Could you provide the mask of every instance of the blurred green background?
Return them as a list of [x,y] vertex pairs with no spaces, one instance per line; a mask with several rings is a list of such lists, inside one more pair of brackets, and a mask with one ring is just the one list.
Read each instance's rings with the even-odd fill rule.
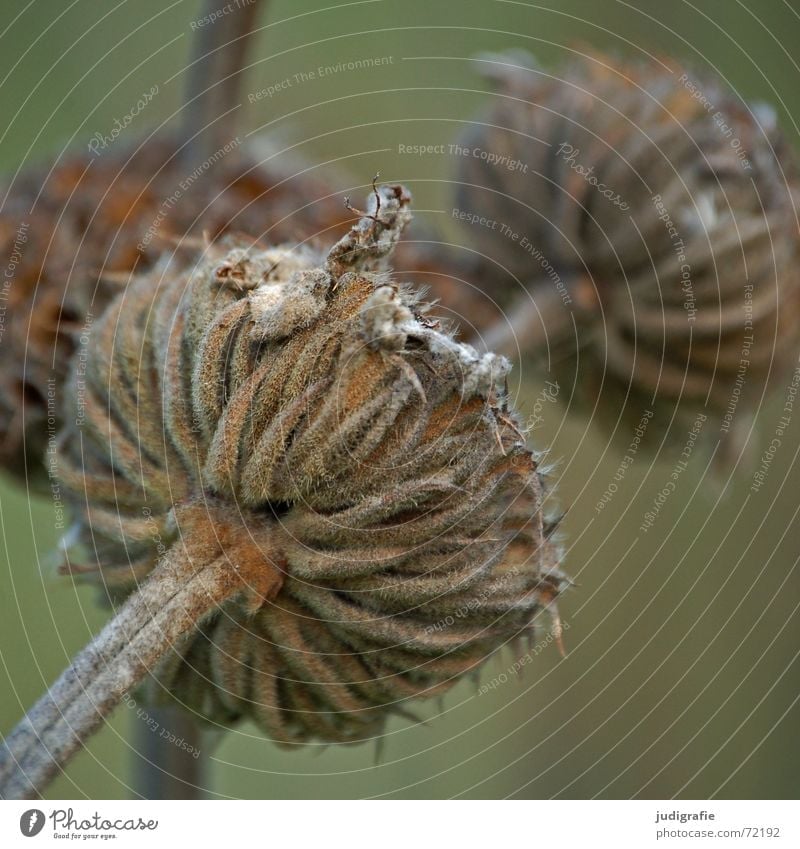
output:
[[[711,481],[703,458],[696,454],[654,528],[642,536],[637,527],[682,449],[665,449],[653,460],[639,455],[610,503],[599,515],[594,508],[616,471],[622,454],[598,428],[550,403],[532,441],[554,464],[555,500],[570,511],[562,524],[568,573],[579,583],[561,602],[569,654],[563,660],[552,646],[487,695],[478,695],[479,682],[463,682],[445,698],[441,716],[432,704],[419,707],[429,724],[392,720],[379,764],[370,746],[281,751],[248,725],[227,734],[214,751],[209,793],[213,797],[278,798],[413,797],[797,797],[800,786],[800,705],[798,536],[800,421],[793,419],[761,492],[748,493],[753,469],[740,468]],[[255,91],[301,71],[358,58],[392,56],[391,64],[365,71],[344,71],[244,106],[246,124],[294,147],[294,152],[319,166],[343,188],[365,185],[374,172],[411,186],[418,218],[431,224],[446,208],[453,166],[446,156],[415,158],[398,154],[398,145],[450,141],[488,96],[468,57],[518,46],[533,51],[544,65],[554,65],[571,48],[605,48],[634,56],[641,49],[717,69],[745,98],[770,101],[794,142],[800,113],[800,2],[773,0],[675,2],[598,0],[547,0],[541,3],[446,0],[377,0],[330,7],[316,0],[271,2],[246,90]],[[5,173],[55,156],[68,144],[81,148],[96,131],[107,132],[154,83],[161,91],[130,131],[152,128],[177,110],[198,2],[38,0],[26,5],[1,0],[0,166]],[[93,593],[54,576],[47,556],[57,539],[53,505],[5,482],[0,489],[0,732],[10,729],[108,615],[94,604]],[[130,796],[132,711],[123,708],[48,792],[50,798],[124,798]],[[757,458],[772,438],[782,403],[760,409],[751,448]],[[529,368],[517,368],[512,389],[529,413],[544,380]],[[480,681],[489,682],[511,666],[519,654],[508,650],[483,668]]]

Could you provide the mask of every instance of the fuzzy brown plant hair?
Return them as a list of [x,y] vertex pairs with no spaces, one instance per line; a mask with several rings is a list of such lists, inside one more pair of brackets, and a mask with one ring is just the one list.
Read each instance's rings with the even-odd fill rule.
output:
[[[134,274],[146,272],[175,242],[214,240],[229,231],[245,232],[274,244],[304,237],[326,241],[345,232],[350,215],[325,182],[263,164],[233,142],[198,178],[203,162],[186,162],[179,138],[160,134],[144,143],[120,144],[103,154],[71,153],[55,166],[30,168],[2,192],[10,194],[0,214],[0,250],[16,260],[8,300],[2,346],[4,368],[0,377],[0,465],[21,478],[40,479],[47,434],[47,394],[51,382],[62,390],[65,370],[84,330],[101,317],[105,309]],[[60,396],[54,412],[59,423],[63,420]],[[298,203],[298,196],[317,199],[307,204]]]
[[509,225],[516,239],[498,227],[469,226],[470,244],[485,256],[473,279],[509,317],[499,320],[485,304],[474,312],[489,348],[509,354],[550,351],[553,371],[593,413],[613,424],[624,410],[635,425],[644,409],[653,409],[658,425],[649,427],[647,437],[657,445],[673,420],[691,422],[702,409],[724,430],[749,430],[750,413],[776,375],[783,375],[795,357],[799,298],[797,203],[800,169],[773,110],[762,104],[748,106],[711,73],[683,68],[671,59],[627,60],[601,53],[575,57],[558,74],[548,73],[522,51],[488,56],[479,64],[495,84],[494,99],[461,140],[472,149],[490,151],[498,160],[460,156],[458,206]]
[[[147,131],[132,139],[122,135],[111,144],[68,151],[56,160],[25,167],[0,187],[0,251],[8,260],[2,300],[4,320],[0,332],[0,467],[34,488],[48,487],[44,457],[50,430],[63,422],[62,394],[66,368],[84,330],[96,321],[133,275],[147,272],[174,244],[212,242],[228,232],[239,232],[272,245],[304,240],[320,250],[347,232],[355,217],[342,203],[339,180],[324,179],[318,170],[296,157],[287,158],[270,139],[254,138],[233,120],[231,105],[243,99],[241,87],[257,21],[269,4],[257,0],[231,9],[211,27],[197,29],[180,129]],[[445,260],[422,244],[405,244],[395,256],[394,265],[433,283],[458,270],[454,256]],[[217,12],[217,0],[205,0],[206,14]]]
[[405,712],[407,700],[440,694],[510,641],[531,632],[542,609],[555,614],[555,599],[565,584],[543,509],[544,485],[502,389],[509,362],[458,343],[426,315],[419,298],[388,275],[384,263],[410,216],[407,192],[394,185],[374,191],[369,212],[325,257],[309,249],[216,245],[179,273],[168,263],[135,280],[93,328],[71,393],[75,405],[60,442],[59,474],[72,499],[77,522],[68,535],[67,571],[101,583],[116,601],[131,593],[114,620],[11,735],[0,757],[0,791],[9,796],[36,792],[130,688],[147,675],[151,697],[176,700],[212,722],[228,723],[249,716],[280,744],[363,741],[379,735],[388,715]]

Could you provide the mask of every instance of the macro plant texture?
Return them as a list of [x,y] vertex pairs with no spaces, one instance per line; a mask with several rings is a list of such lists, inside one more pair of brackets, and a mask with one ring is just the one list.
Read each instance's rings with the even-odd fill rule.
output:
[[[565,584],[542,512],[543,485],[500,385],[510,366],[506,360],[457,343],[422,314],[413,294],[390,284],[382,265],[410,216],[410,198],[402,186],[376,189],[366,216],[324,257],[289,246],[261,251],[233,242],[178,273],[167,263],[131,283],[88,334],[86,375],[71,385],[73,403],[59,447],[59,474],[77,522],[67,533],[66,570],[82,576],[93,573],[112,596],[142,586],[8,739],[0,756],[0,780],[6,797],[35,792],[119,699],[149,672],[161,698],[172,696],[206,720],[224,724],[250,715],[278,743],[364,741],[380,733],[387,714],[405,711],[408,699],[439,694],[534,625],[537,612],[550,607]],[[431,626],[464,608],[460,624],[442,632]]]
[[[558,307],[581,323],[578,342],[588,364],[580,371],[579,391],[603,416],[616,418],[621,404],[638,421],[643,406],[654,406],[659,434],[678,409],[700,402],[728,433],[738,404],[749,409],[776,376],[783,378],[796,358],[796,317],[800,295],[796,211],[800,183],[796,157],[768,105],[741,103],[714,74],[688,71],[665,59],[633,62],[602,54],[576,58],[556,77],[538,68],[532,56],[519,52],[486,56],[479,63],[494,82],[497,100],[462,139],[465,150],[496,150],[501,169],[487,157],[461,157],[457,203],[464,209],[490,208],[501,226],[474,228],[473,241],[488,258],[477,277],[488,292],[499,292],[509,312],[525,314],[533,327],[521,324],[517,345],[532,347],[541,315],[511,281],[532,285],[531,271],[561,298]],[[576,347],[572,323],[550,320],[546,326],[550,348]],[[574,358],[564,358],[557,370],[566,377],[575,372]],[[500,253],[506,261],[500,267],[491,260]],[[535,257],[545,257],[549,277]],[[520,182],[519,165],[529,170]],[[566,342],[557,338],[563,325]]]
[[123,3],[111,8],[33,0],[0,30],[7,67],[0,79],[5,124],[0,134],[0,518],[5,555],[0,584],[0,798],[792,798],[798,790],[798,582],[796,462],[800,452],[800,253],[798,144],[800,11],[791,2],[677,4],[476,2],[236,2]]

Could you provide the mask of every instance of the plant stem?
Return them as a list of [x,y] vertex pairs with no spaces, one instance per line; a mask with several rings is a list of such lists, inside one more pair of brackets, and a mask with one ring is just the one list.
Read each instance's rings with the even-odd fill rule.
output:
[[[205,774],[208,761],[207,749],[203,741],[202,729],[196,719],[187,712],[176,706],[147,707],[147,721],[137,716],[134,734],[137,762],[135,773],[136,790],[142,798],[164,800],[168,799],[181,800],[202,798],[206,778]],[[171,739],[164,739],[165,732]],[[173,744],[172,739],[181,742]]]
[[[101,725],[126,694],[131,692],[172,646],[186,636],[224,601],[243,589],[240,576],[225,557],[217,557],[199,568],[193,566],[191,556],[182,543],[175,544],[137,592],[131,596],[113,619],[75,658],[70,666],[8,736],[0,750],[0,798],[32,798],[38,795]],[[266,580],[276,592],[281,582],[280,573],[270,571]]]
[[501,317],[471,340],[473,346],[517,359],[525,355],[537,355],[554,350],[563,350],[565,345],[576,345],[576,328],[581,319],[598,306],[597,298],[590,280],[584,277],[573,277],[565,280],[561,291],[550,280],[536,281],[529,286],[529,291],[517,298]]
[[[194,163],[201,162],[225,145],[236,135],[231,132],[231,122],[222,116],[237,106],[242,71],[256,18],[267,6],[266,0],[237,0],[225,14],[197,29],[194,43],[193,58],[189,69],[183,109],[183,135],[192,142],[186,146],[186,156]],[[220,12],[219,0],[205,0],[200,20]]]

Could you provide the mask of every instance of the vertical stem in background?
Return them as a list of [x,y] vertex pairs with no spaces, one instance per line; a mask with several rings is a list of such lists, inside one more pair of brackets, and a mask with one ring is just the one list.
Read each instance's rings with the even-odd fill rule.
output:
[[199,723],[187,712],[178,707],[148,707],[146,717],[135,717],[134,744],[138,758],[135,779],[135,788],[139,795],[147,799],[171,799],[182,800],[202,798],[207,779],[208,754]]
[[189,69],[183,109],[183,135],[194,140],[186,149],[186,157],[195,163],[203,161],[230,141],[236,135],[229,130],[233,119],[219,117],[237,105],[243,67],[257,17],[267,6],[265,0],[232,0],[225,14],[221,14],[221,0],[204,0],[199,20],[205,20],[204,25],[196,28],[192,62]]

